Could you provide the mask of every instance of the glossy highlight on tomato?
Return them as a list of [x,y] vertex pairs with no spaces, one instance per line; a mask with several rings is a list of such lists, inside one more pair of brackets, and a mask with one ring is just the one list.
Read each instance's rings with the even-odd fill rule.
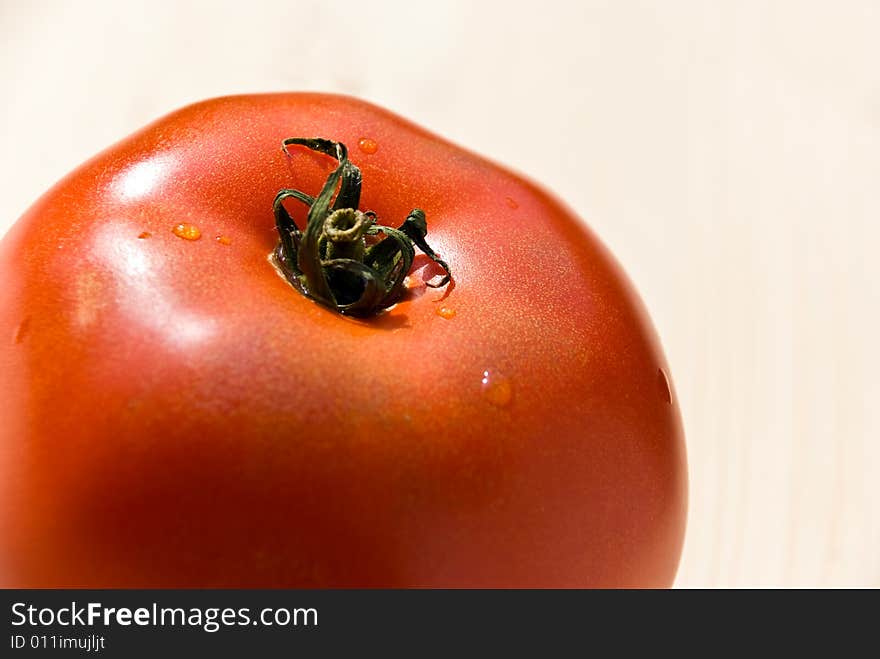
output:
[[[0,242],[0,587],[665,587],[673,583],[686,518],[686,463],[681,421],[668,366],[641,302],[612,256],[577,217],[537,185],[373,105],[346,96],[295,93],[218,98],[186,107],[151,124],[80,166],[37,201]],[[349,145],[348,156],[364,177],[358,211],[373,211],[379,225],[397,227],[415,207],[424,211],[431,248],[450,266],[452,281],[433,289],[443,269],[418,250],[395,305],[367,317],[347,316],[302,294],[272,261],[278,245],[272,200],[286,187],[317,195],[338,162],[306,148],[280,149],[290,136],[319,137]],[[308,208],[293,202],[284,206],[301,229],[306,224]]]

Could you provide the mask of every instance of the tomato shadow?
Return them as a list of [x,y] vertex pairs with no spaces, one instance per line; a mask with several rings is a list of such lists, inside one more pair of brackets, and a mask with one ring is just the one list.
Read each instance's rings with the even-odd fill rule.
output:
[[397,312],[396,313],[394,308],[368,320],[358,320],[359,323],[374,329],[388,330],[393,331],[412,328],[409,317],[406,313]]

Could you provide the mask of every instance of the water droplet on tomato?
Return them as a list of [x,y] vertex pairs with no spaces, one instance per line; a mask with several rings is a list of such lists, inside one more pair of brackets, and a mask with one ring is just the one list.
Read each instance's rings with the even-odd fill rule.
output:
[[440,306],[442,307],[437,308],[436,313],[440,316],[445,319],[451,319],[455,317],[456,313],[454,309],[444,306]]
[[194,225],[186,223],[182,223],[175,226],[172,231],[177,236],[183,239],[193,241],[198,240],[201,236],[201,232],[199,228]]
[[359,140],[358,146],[361,151],[366,154],[374,154],[378,149],[378,143],[373,139],[364,137]]
[[508,206],[512,209],[516,209],[520,206],[519,205],[514,199],[510,197],[506,197],[505,201]]
[[216,237],[216,241],[221,244],[226,246],[231,245],[232,241],[228,236],[221,235]]
[[481,382],[481,392],[485,399],[492,404],[499,407],[503,407],[509,404],[512,397],[512,385],[510,379],[493,370],[483,370]]
[[671,393],[669,383],[667,377],[662,368],[658,369],[657,384],[661,398],[667,403],[671,403]]
[[152,237],[151,233],[147,231],[143,231],[138,235],[138,239],[148,239]]

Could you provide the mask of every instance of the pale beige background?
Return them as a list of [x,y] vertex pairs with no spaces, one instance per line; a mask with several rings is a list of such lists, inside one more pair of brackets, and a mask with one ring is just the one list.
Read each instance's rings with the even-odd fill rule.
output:
[[338,91],[363,96],[541,180],[577,209],[610,245],[640,289],[666,346],[687,429],[691,476],[691,509],[678,586],[880,586],[880,318],[878,292],[880,230],[880,1],[692,2],[383,2],[44,2],[0,0],[0,178],[0,233],[51,183],[86,157],[161,114],[193,100],[236,92],[308,89]]

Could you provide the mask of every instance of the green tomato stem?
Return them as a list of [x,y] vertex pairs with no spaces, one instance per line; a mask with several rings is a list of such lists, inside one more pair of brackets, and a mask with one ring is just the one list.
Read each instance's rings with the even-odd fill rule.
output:
[[[273,208],[280,241],[273,255],[287,279],[303,294],[343,314],[366,317],[379,313],[399,300],[404,288],[404,280],[412,265],[416,247],[444,269],[446,275],[434,287],[442,287],[452,279],[448,264],[439,258],[426,242],[427,224],[424,211],[414,208],[398,229],[378,224],[375,212],[358,210],[362,180],[361,171],[348,160],[345,144],[321,138],[287,138],[282,143],[282,150],[290,157],[289,146],[302,146],[337,159],[338,166],[330,173],[317,197],[292,189],[281,189],[275,197]],[[295,199],[309,207],[306,229],[301,231],[283,204],[288,199]],[[365,237],[383,234],[384,238],[368,247]]]

